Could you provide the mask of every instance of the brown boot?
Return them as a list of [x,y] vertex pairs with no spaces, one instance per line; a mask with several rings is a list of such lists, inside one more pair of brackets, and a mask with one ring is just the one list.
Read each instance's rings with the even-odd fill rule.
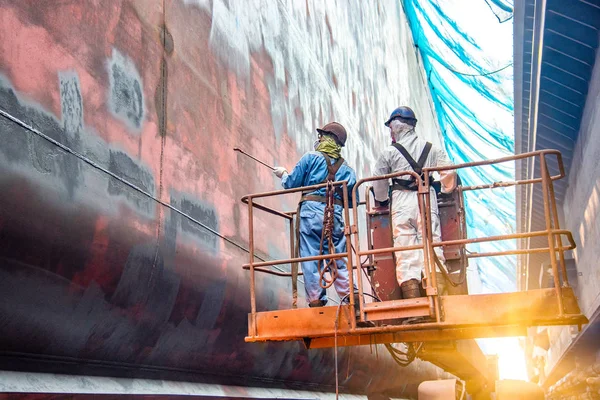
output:
[[313,308],[314,307],[321,307],[325,306],[327,302],[325,301],[319,300],[315,300],[308,303],[309,307]]
[[402,295],[403,299],[409,299],[421,297],[420,288],[420,282],[416,279],[410,279],[410,280],[403,282],[400,287],[401,287]]
[[[403,299],[410,299],[422,297],[420,291],[420,282],[416,279],[410,279],[410,280],[403,282],[400,287],[401,287],[402,295]],[[402,320],[402,325],[419,323],[424,321],[423,317],[412,317]]]

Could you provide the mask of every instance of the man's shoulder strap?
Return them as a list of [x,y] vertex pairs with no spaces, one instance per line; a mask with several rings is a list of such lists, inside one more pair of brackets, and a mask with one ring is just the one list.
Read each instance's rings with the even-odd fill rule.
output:
[[335,163],[331,164],[331,158],[325,153],[321,152],[325,159],[328,171],[328,175],[325,181],[335,181],[335,176],[339,169],[343,164],[345,160],[341,157],[338,158]]
[[432,145],[430,142],[426,142],[425,146],[420,156],[418,161],[415,161],[405,147],[397,143],[391,144],[400,152],[410,165],[411,167],[416,173],[421,174],[424,165],[430,152]]
[[428,142],[427,141],[422,152],[417,162],[421,170],[424,166],[432,147],[432,143]]

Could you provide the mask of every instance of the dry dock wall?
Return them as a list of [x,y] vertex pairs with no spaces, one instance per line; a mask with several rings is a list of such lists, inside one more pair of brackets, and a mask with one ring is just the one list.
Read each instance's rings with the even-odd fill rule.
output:
[[[573,162],[568,177],[568,186],[564,202],[564,227],[573,233],[577,247],[572,253],[577,273],[570,276],[570,283],[575,289],[581,311],[592,321],[591,328],[597,331],[599,327],[592,325],[596,322],[600,304],[600,270],[597,263],[600,258],[600,98],[600,53],[597,53],[577,141],[574,150]],[[561,377],[575,367],[574,358],[568,357],[568,363],[553,371],[568,349],[578,337],[577,327],[553,327],[548,329],[551,344],[547,353],[537,351],[543,357],[539,360],[545,376]],[[583,366],[595,360],[597,348],[597,339],[585,338],[587,348],[577,348],[576,353]],[[590,336],[591,330],[583,335]],[[593,342],[594,346],[587,346]]]

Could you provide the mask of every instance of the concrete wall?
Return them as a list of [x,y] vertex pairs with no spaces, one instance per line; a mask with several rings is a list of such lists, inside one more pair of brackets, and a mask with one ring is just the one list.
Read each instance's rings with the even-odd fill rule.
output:
[[[240,268],[247,260],[248,224],[242,195],[281,188],[271,171],[231,150],[237,145],[267,162],[291,168],[316,138],[315,128],[336,119],[350,131],[344,156],[362,177],[367,176],[378,152],[389,140],[382,124],[394,107],[408,103],[418,113],[420,133],[437,143],[440,137],[426,83],[399,1],[325,1],[142,0],[0,1],[0,155],[0,367],[100,374],[142,374],[172,373],[170,379],[199,379],[199,374],[224,377],[239,384],[275,385],[279,382],[328,386],[334,381],[331,352],[304,350],[300,344],[244,345],[249,304],[248,274]],[[420,361],[403,370],[365,350],[341,352],[340,363],[349,366],[341,384],[352,390],[410,390],[412,383],[437,376],[439,371]],[[255,225],[257,254],[272,257],[287,255],[287,227],[259,213]],[[264,275],[257,280],[259,310],[290,306],[290,285],[288,280]],[[294,209],[296,198],[267,203]],[[85,369],[67,360],[87,360]]]

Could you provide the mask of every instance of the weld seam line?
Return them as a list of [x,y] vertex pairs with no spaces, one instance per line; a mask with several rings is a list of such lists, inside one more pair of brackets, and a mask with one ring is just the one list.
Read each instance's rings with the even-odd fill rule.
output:
[[[166,52],[165,48],[166,44],[166,17],[165,0],[162,0],[162,10],[163,24],[162,29],[163,33],[162,46],[161,77],[159,83],[162,87],[161,99],[161,106],[162,110],[158,111],[163,113],[163,126],[158,129],[164,129],[164,132],[159,132],[161,136],[161,144],[159,164],[159,185],[158,198],[163,199],[163,171],[164,149],[166,138],[166,129],[167,123],[166,118],[167,114],[165,101],[166,103],[166,74],[165,69],[167,68],[166,63]],[[164,213],[162,208],[159,208],[158,215],[157,229],[156,233],[155,252],[152,266],[148,283],[148,288],[152,284],[152,280],[156,266],[159,253],[162,223]]]

